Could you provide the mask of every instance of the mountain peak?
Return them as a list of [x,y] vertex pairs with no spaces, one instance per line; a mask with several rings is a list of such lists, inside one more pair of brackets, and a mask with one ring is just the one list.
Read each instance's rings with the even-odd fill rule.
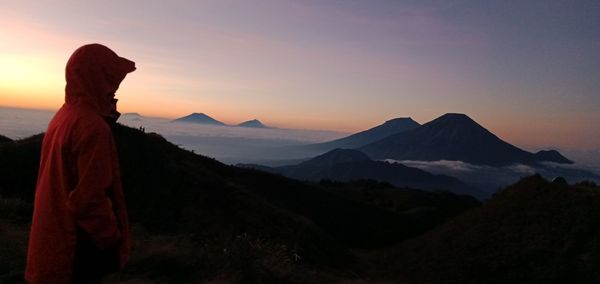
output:
[[467,115],[462,113],[447,113],[434,120],[453,121],[460,121],[471,122],[475,122],[474,120]]
[[461,131],[465,131],[469,129],[471,133],[474,131],[478,132],[481,131],[481,134],[486,133],[491,134],[490,132],[466,114],[458,113],[447,113],[429,122],[425,125],[432,127],[436,129],[441,129]]
[[442,117],[457,117],[466,118],[470,118],[467,114],[461,113],[447,113],[441,116]]
[[391,122],[404,121],[415,121],[410,117],[396,117],[398,118],[393,118],[386,121],[385,123]]
[[175,122],[185,122],[203,124],[207,124],[224,126],[226,124],[224,123],[214,119],[211,117],[203,113],[197,113],[195,112],[191,114],[174,120],[172,121]]
[[356,133],[346,137],[323,143],[313,144],[313,147],[324,150],[329,150],[337,148],[344,148],[348,149],[353,148],[357,148],[374,142],[398,133],[414,129],[420,126],[420,124],[416,122],[409,117],[400,117],[398,118],[391,119],[382,124],[361,132]]
[[141,117],[141,115],[139,113],[135,112],[128,112],[130,113],[125,113],[121,115],[124,116],[132,116]]
[[241,127],[258,128],[270,128],[257,119],[251,119],[253,120],[246,121],[239,124],[237,126]]
[[458,113],[447,113],[409,132],[401,133],[363,147],[359,149],[375,159],[420,160],[430,161],[441,160],[461,161],[476,164],[483,164],[496,166],[517,163],[531,163],[535,161],[534,155],[516,147],[502,140],[466,115]]
[[395,118],[385,121],[384,125],[404,123],[415,124],[419,124],[410,117],[397,117],[399,118]]

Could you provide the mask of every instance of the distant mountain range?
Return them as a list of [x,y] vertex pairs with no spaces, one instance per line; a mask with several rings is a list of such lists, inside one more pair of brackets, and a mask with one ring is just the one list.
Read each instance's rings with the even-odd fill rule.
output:
[[[191,114],[174,120],[171,122],[183,122],[201,124],[213,125],[220,126],[226,126],[228,125],[211,117],[203,113],[193,113]],[[272,128],[262,123],[262,122],[257,119],[246,121],[234,126],[242,127],[255,128]]]
[[560,163],[573,163],[556,151],[541,151],[534,154],[518,148],[502,140],[466,115],[449,113],[423,125],[410,130],[401,132],[364,146],[357,148],[374,159],[415,160],[426,161],[449,160],[457,160],[469,163],[496,166],[502,166],[516,163],[529,164],[545,161]]
[[[374,160],[382,160],[389,159],[393,160],[436,161],[442,160],[459,161],[478,165],[503,166],[514,164],[526,164],[531,165],[546,161],[564,164],[574,163],[557,151],[550,150],[533,153],[521,149],[504,141],[466,115],[457,113],[448,113],[425,124],[421,125],[408,117],[391,119],[380,125],[364,131],[342,138],[327,142],[291,147],[283,153],[273,151],[273,156],[289,155],[293,153],[294,158],[311,157],[336,149],[355,149],[361,151]],[[225,126],[226,124],[214,119],[204,113],[194,113],[173,121],[178,122],[188,122],[202,124]],[[240,127],[263,128],[269,128],[257,119],[253,119],[236,125]]]
[[173,120],[173,122],[183,122],[192,123],[203,124],[214,125],[225,126],[226,124],[211,117],[203,113],[192,113],[192,114]]
[[336,149],[296,165],[270,168],[262,166],[252,165],[239,165],[242,166],[251,167],[279,174],[296,179],[317,181],[327,179],[337,181],[351,181],[368,179],[386,182],[398,187],[406,187],[433,190],[447,190],[455,193],[466,194],[482,198],[483,194],[473,187],[468,185],[453,177],[442,175],[435,175],[419,169],[405,166],[398,163],[391,163],[371,160],[368,156],[358,150],[344,149]]
[[[565,175],[573,180],[596,179],[596,175],[583,170],[556,168],[540,162],[550,162],[568,164],[573,163],[555,150],[542,151],[531,153],[505,142],[464,114],[449,113],[421,126],[409,118],[400,118],[391,120],[379,126],[333,141],[290,148],[288,153],[303,147],[304,155],[313,157],[300,163],[287,166],[269,167],[250,165],[252,167],[298,179],[309,180],[329,179],[339,181],[370,179],[386,182],[399,187],[404,186],[427,189],[445,189],[457,193],[465,193],[483,199],[487,198],[500,187],[510,183],[522,176],[518,171],[504,167],[516,164],[525,164],[535,168],[527,168],[528,173],[533,170],[550,177]],[[450,168],[422,167],[416,168],[403,164],[382,162],[389,159],[399,161],[458,161],[470,164],[489,167],[472,167],[472,172],[460,172]],[[375,140],[353,150],[327,149],[338,145],[353,146]],[[469,183],[462,183],[456,176]],[[429,169],[439,175],[430,174]]]
[[387,121],[380,125],[364,131],[339,139],[327,142],[308,145],[307,147],[314,149],[321,149],[326,151],[338,148],[351,149],[360,147],[377,141],[392,135],[417,128],[421,125],[410,118],[396,118]]
[[254,119],[252,120],[246,121],[239,124],[237,126],[241,127],[256,128],[272,128],[264,124],[260,121],[256,119]]

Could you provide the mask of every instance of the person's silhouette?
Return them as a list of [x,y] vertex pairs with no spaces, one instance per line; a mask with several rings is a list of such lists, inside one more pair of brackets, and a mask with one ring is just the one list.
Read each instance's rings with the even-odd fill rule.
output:
[[131,243],[124,197],[121,182],[117,153],[110,126],[118,117],[114,95],[125,76],[136,69],[134,62],[121,57],[105,46],[98,44],[91,44],[80,47],[72,54],[66,66],[66,78],[65,103],[52,119],[43,140],[35,197],[33,218],[31,228],[25,277],[30,283],[85,283],[119,269],[127,260]]

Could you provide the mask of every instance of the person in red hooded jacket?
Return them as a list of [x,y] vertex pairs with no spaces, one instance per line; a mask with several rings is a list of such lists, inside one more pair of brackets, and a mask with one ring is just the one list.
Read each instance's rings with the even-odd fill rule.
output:
[[122,187],[117,153],[110,125],[120,116],[116,109],[115,93],[125,76],[136,69],[134,62],[121,57],[105,46],[98,44],[89,44],[79,48],[71,55],[66,67],[65,103],[51,120],[43,140],[35,195],[34,210],[29,241],[25,279],[31,283],[85,283],[121,268],[127,260],[131,244],[127,215]]

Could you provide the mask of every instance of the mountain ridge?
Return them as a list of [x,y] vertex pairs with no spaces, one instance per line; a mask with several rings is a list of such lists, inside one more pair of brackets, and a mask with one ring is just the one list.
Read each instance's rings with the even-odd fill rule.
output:
[[327,151],[338,148],[350,149],[357,148],[382,139],[391,135],[416,128],[421,125],[409,117],[401,117],[388,120],[382,124],[354,134],[338,139],[326,142],[307,145],[307,147],[314,149],[318,149]]
[[0,144],[8,142],[12,142],[13,140],[5,136],[1,135],[0,136]]
[[373,143],[357,148],[374,159],[417,160],[427,161],[446,160],[456,160],[476,164],[482,164],[494,166],[501,166],[516,163],[530,164],[541,161],[541,159],[550,159],[555,162],[564,163],[573,163],[556,152],[543,152],[537,156],[504,141],[465,114],[453,113],[447,113],[423,125],[411,130],[393,135]]
[[400,188],[406,187],[427,190],[446,190],[453,193],[471,195],[481,199],[487,197],[484,193],[451,176],[443,175],[435,175],[423,170],[406,166],[399,163],[391,163],[380,161],[374,161],[365,154],[357,150],[351,149],[335,149],[295,165],[276,167],[267,167],[259,165],[241,165],[281,174],[288,177],[303,180],[317,181],[322,180],[329,180],[347,182],[366,179],[389,183]]

